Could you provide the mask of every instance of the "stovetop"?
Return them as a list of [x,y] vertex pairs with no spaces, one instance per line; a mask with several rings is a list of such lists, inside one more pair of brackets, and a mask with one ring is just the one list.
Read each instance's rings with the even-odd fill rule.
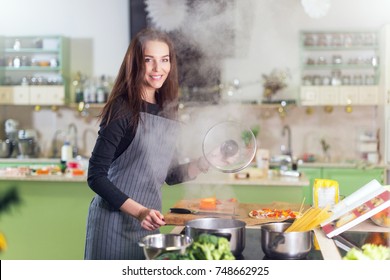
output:
[[[261,244],[261,228],[245,228],[246,236],[246,244],[244,250],[240,256],[236,256],[236,260],[276,260],[275,258],[271,258],[265,255],[262,249]],[[372,234],[375,234],[375,232],[362,232],[348,231],[339,235],[354,245],[360,247],[366,243]],[[313,241],[313,245],[311,250],[305,258],[300,260],[322,260],[324,259],[320,250],[317,250]],[[346,255],[347,251],[338,247],[339,252],[342,257]],[[388,246],[390,246],[390,240],[388,240]],[[183,229],[182,233],[184,234],[185,230]]]
[[[267,256],[266,256],[261,247],[261,232],[260,228],[246,228],[246,245],[242,255],[237,257],[236,259],[241,260],[272,260]],[[348,241],[355,246],[360,247],[366,243],[367,243],[373,234],[378,234],[375,232],[368,232],[348,231],[339,235]],[[313,245],[311,250],[307,256],[302,260],[322,260],[324,259],[320,250],[316,250],[315,246]],[[343,249],[338,247],[339,252],[342,258],[346,255],[348,249]],[[387,241],[390,243],[390,240]],[[386,245],[389,246],[390,244]]]

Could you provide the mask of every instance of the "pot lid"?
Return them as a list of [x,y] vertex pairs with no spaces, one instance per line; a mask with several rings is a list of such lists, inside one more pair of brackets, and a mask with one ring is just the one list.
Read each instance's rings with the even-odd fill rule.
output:
[[242,170],[248,166],[251,163],[255,156],[257,147],[255,137],[251,129],[248,128],[240,122],[232,121],[226,121],[215,124],[208,130],[204,138],[202,148],[204,157],[211,166],[224,173],[234,173]]

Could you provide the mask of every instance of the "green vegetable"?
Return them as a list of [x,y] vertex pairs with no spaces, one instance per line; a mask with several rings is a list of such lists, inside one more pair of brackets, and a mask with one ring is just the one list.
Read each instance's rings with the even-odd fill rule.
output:
[[230,244],[228,240],[224,237],[218,237],[214,235],[204,233],[199,235],[193,243],[187,250],[189,254],[191,259],[204,260],[234,260],[235,258],[230,249]]
[[189,260],[189,258],[187,254],[182,254],[174,252],[167,252],[160,255],[155,258],[157,260]]
[[198,236],[191,245],[186,250],[185,254],[176,253],[170,252],[162,254],[155,259],[162,260],[234,260],[235,258],[230,249],[230,244],[228,240],[224,237],[218,237],[214,235],[203,233]]
[[353,248],[349,251],[343,259],[346,260],[390,260],[390,248],[386,247],[382,245],[368,244],[364,244],[361,249]]

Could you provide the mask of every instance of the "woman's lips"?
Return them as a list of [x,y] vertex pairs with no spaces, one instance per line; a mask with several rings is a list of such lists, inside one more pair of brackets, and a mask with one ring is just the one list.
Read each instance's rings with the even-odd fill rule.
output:
[[154,80],[161,80],[163,76],[161,75],[151,75],[150,77]]

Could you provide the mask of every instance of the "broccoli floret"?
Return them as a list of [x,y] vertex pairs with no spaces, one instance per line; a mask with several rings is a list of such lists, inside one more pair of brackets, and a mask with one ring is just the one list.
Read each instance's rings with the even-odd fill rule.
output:
[[214,235],[203,233],[198,236],[191,246],[187,248],[187,254],[189,259],[198,260],[234,260],[235,258],[230,249],[230,243],[226,238],[222,237],[218,237]]
[[235,258],[230,249],[230,245],[229,241],[225,238],[224,237],[220,237],[218,240],[218,245],[216,250],[214,251],[213,252],[215,261],[216,260],[234,260]]
[[210,234],[203,233],[198,236],[197,241],[198,242],[202,244],[211,244],[215,246],[219,245],[218,244],[218,237],[214,235]]

